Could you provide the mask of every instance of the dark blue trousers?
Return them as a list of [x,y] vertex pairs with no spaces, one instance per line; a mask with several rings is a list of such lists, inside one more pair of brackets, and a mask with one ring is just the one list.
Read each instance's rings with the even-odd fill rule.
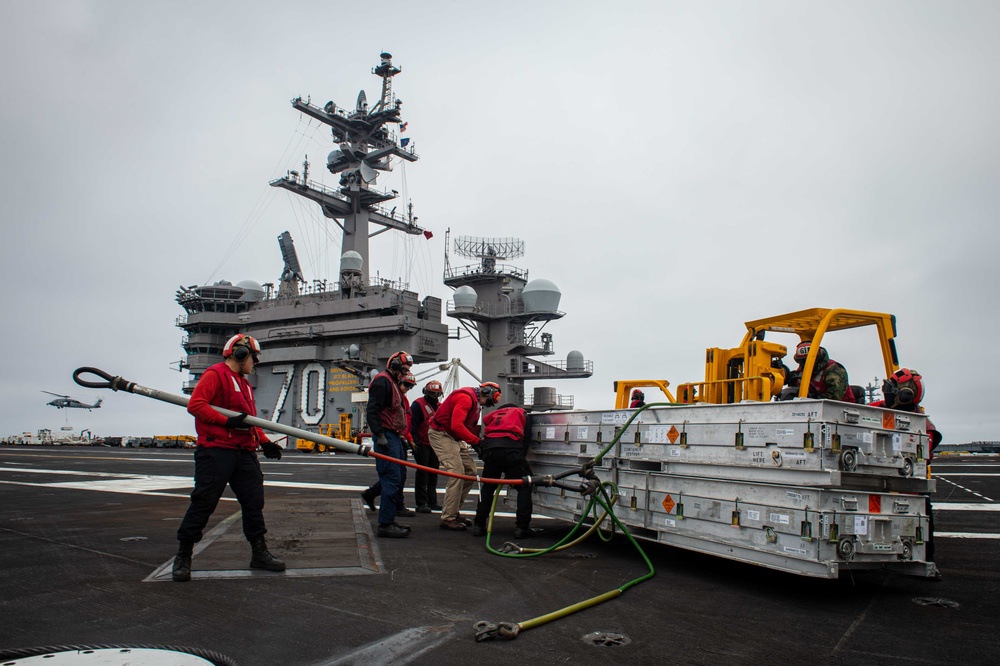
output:
[[[401,493],[404,477],[404,468],[397,463],[388,460],[376,459],[376,469],[381,487],[381,495],[378,519],[379,525],[387,525],[395,522],[397,506],[397,496]],[[401,438],[399,434],[386,430],[385,434],[389,444],[385,447],[376,445],[374,449],[377,453],[390,456],[398,460],[405,460],[405,455]]]

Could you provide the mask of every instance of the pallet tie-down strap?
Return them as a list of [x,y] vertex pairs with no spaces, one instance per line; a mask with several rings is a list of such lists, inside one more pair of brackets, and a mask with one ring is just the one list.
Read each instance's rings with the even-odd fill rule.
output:
[[[252,426],[298,438],[320,443],[347,453],[384,460],[415,469],[445,476],[486,483],[519,486],[524,485],[524,479],[492,479],[445,471],[402,460],[374,451],[372,447],[334,438],[252,416],[246,416],[242,423]],[[128,392],[186,408],[189,402],[189,398],[142,386],[134,382],[93,367],[80,367],[73,372],[73,379],[78,385],[88,388]],[[242,413],[212,405],[214,410],[225,416],[238,416]],[[88,373],[101,378],[100,382],[81,378]],[[572,491],[577,487],[565,486]]]

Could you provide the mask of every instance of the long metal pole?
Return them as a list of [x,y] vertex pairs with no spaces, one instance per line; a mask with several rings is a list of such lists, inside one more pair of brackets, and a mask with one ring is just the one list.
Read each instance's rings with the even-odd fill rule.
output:
[[[190,398],[142,386],[92,367],[80,367],[73,374],[74,381],[80,385],[89,388],[109,388],[116,391],[121,390],[187,408]],[[371,447],[357,444],[252,416],[247,416],[244,421],[245,424],[284,434],[293,437],[305,439],[323,444],[346,452],[368,457]],[[237,416],[241,413],[212,405],[214,410],[225,416]],[[81,379],[80,375],[89,373],[103,378],[105,382],[94,382]]]

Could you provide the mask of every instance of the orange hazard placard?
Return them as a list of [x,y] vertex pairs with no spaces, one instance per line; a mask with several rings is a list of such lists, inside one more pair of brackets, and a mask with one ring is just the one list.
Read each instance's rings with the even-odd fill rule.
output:
[[889,412],[883,412],[882,418],[883,424],[883,429],[895,429],[895,418],[893,413]]
[[680,433],[673,424],[667,434],[667,436],[671,444],[675,443]]
[[869,513],[881,513],[881,496],[877,495],[870,495],[868,505],[869,503]]
[[675,503],[671,496],[672,495],[667,494],[663,500],[662,505],[667,513],[671,513],[675,506]]

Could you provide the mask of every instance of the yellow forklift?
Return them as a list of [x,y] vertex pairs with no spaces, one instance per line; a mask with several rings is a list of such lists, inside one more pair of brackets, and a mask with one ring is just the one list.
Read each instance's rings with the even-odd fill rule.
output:
[[[860,310],[814,308],[746,322],[746,333],[738,348],[707,348],[704,381],[679,384],[675,398],[668,389],[669,383],[665,380],[620,380],[615,382],[616,409],[628,409],[630,393],[634,388],[651,387],[659,388],[668,402],[684,404],[706,403],[713,404],[730,404],[745,401],[767,402],[781,395],[786,379],[786,370],[783,360],[789,350],[784,345],[764,340],[768,331],[797,334],[799,341],[813,341],[803,369],[803,376],[811,376],[824,336],[830,332],[872,326],[883,359],[886,378],[900,367],[895,346],[896,328],[894,315]],[[809,383],[804,381],[794,397],[808,397]]]
[[[351,441],[351,414],[340,414],[338,424],[325,423],[318,426],[318,434],[338,439],[344,441]],[[311,441],[306,439],[298,438],[296,441],[296,449],[305,452],[314,452],[318,453],[335,452],[335,449],[324,444]]]

